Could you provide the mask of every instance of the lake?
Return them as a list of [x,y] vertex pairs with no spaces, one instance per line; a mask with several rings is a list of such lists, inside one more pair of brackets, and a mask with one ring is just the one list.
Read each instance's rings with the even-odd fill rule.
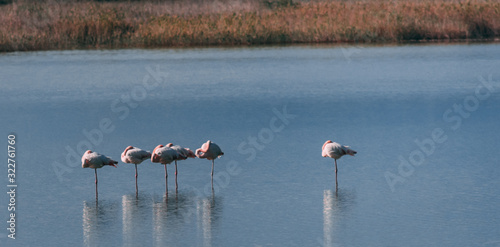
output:
[[[0,238],[2,246],[64,246],[76,244],[86,246],[470,246],[500,246],[500,169],[498,156],[500,144],[500,44],[454,44],[449,45],[353,46],[297,46],[275,47],[22,52],[0,54],[0,107],[4,149],[0,156],[5,163],[8,157],[8,135],[15,135],[15,180],[9,182],[7,164],[1,171],[6,193],[15,187],[15,240],[9,238],[11,193],[0,197],[3,228]],[[159,144],[173,143],[195,150],[208,140],[217,143],[226,155],[216,160],[213,190],[211,184],[211,161],[192,158],[178,163],[178,188],[175,184],[174,165],[168,165],[168,195],[165,190],[164,167],[147,160],[138,166],[138,194],[135,190],[134,166],[120,162],[117,167],[98,168],[99,198],[95,198],[94,171],[81,168],[81,156],[87,148],[119,160],[124,149],[130,145],[152,151]],[[338,160],[338,191],[335,187],[334,159],[321,157],[321,148],[326,139],[346,145],[357,151],[356,157],[346,156]]]

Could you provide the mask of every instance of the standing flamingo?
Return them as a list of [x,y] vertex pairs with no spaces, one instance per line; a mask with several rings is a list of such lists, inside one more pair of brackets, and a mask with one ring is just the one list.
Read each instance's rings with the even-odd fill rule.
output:
[[91,168],[95,170],[95,179],[96,199],[97,199],[98,195],[97,184],[98,186],[97,169],[97,168],[101,168],[106,165],[112,166],[115,167],[118,162],[111,159],[111,158],[95,152],[90,151],[92,150],[87,150],[83,155],[81,159],[82,163],[82,168]]
[[166,165],[172,163],[174,160],[179,159],[180,154],[175,150],[170,147],[168,147],[172,145],[168,144],[166,145],[168,146],[159,145],[154,149],[152,154],[151,157],[151,161],[154,163],[159,163],[164,165],[165,169],[165,172],[166,190],[168,194],[168,185],[167,181],[168,175]]
[[214,167],[214,159],[215,159],[225,154],[220,150],[220,148],[217,144],[213,143],[209,140],[207,142],[203,144],[201,148],[197,149],[195,153],[198,158],[204,158],[208,160],[212,160],[212,170],[211,175],[213,181]]
[[151,158],[151,153],[147,151],[135,147],[129,146],[128,146],[121,155],[121,158],[122,162],[126,163],[130,163],[135,165],[135,172],[136,192],[136,196],[138,192],[137,177],[138,179],[137,166],[137,165],[141,163],[145,160]]
[[179,153],[180,154],[177,159],[173,160],[175,161],[175,172],[176,178],[178,173],[177,168],[177,160],[185,160],[188,158],[195,158],[196,156],[193,151],[188,148],[184,148],[178,145],[174,145],[171,143],[170,143],[166,145]]
[[338,186],[337,177],[338,168],[337,170],[337,159],[339,159],[343,156],[347,154],[353,156],[357,153],[357,152],[353,150],[348,146],[344,146],[330,140],[328,140],[323,144],[322,151],[322,156],[325,157],[329,157],[334,159],[335,161],[335,170],[336,186],[336,190]]

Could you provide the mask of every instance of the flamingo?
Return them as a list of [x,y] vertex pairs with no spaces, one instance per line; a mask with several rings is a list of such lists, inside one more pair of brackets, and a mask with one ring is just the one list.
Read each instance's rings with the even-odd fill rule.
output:
[[173,149],[179,153],[180,155],[174,160],[175,164],[175,174],[177,178],[177,160],[185,160],[188,158],[195,158],[196,156],[193,151],[188,148],[184,148],[178,145],[174,145],[171,143],[167,144],[167,146]]
[[91,168],[95,170],[95,180],[96,198],[97,200],[98,195],[97,184],[98,186],[97,169],[98,168],[102,168],[102,167],[107,165],[112,166],[116,168],[116,164],[118,164],[118,162],[111,159],[111,158],[101,154],[87,150],[83,155],[81,159],[82,163],[82,168]]
[[167,193],[168,193],[168,186],[167,181],[168,175],[166,165],[171,163],[175,160],[179,159],[180,154],[175,150],[171,148],[171,144],[170,143],[166,145],[168,146],[158,145],[153,151],[151,157],[151,161],[154,163],[159,163],[164,165],[165,169],[165,177]]
[[325,157],[329,157],[334,159],[335,161],[335,172],[336,184],[336,188],[338,187],[337,176],[338,169],[337,168],[337,159],[339,159],[343,156],[347,154],[353,156],[358,153],[357,152],[353,150],[348,146],[344,146],[330,140],[328,140],[323,144],[322,151],[322,156]]
[[151,153],[148,151],[143,150],[139,148],[128,146],[121,155],[121,158],[122,162],[126,163],[130,163],[135,165],[135,173],[136,191],[136,195],[138,190],[137,181],[138,174],[137,171],[137,165],[141,163],[145,160],[151,158]]
[[204,158],[208,160],[212,160],[212,170],[211,175],[213,181],[214,167],[214,161],[217,157],[218,158],[224,154],[218,145],[208,140],[207,142],[203,144],[201,148],[197,149],[195,153],[198,158]]

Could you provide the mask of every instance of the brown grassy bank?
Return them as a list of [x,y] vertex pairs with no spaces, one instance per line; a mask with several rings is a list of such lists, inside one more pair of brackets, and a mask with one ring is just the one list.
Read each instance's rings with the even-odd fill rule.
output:
[[500,2],[485,0],[454,1],[446,0],[397,0],[393,1],[373,0],[359,1],[323,0],[304,2],[289,0],[241,0],[237,1],[215,0],[199,2],[173,1],[169,2],[159,1],[106,2],[78,1],[15,1],[0,6],[0,51],[67,49],[88,48],[153,47],[176,46],[274,44],[281,43],[360,42],[401,42],[413,40],[444,40],[491,39],[500,37]]

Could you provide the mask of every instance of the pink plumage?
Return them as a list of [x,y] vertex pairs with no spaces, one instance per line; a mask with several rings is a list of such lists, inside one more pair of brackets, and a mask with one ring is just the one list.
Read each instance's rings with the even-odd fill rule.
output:
[[139,148],[128,146],[121,155],[121,158],[122,162],[127,163],[134,164],[135,166],[135,174],[136,190],[136,194],[138,193],[138,189],[137,178],[138,178],[137,165],[143,162],[143,161],[151,158],[151,154],[149,151],[143,150]]
[[165,175],[166,192],[168,193],[168,182],[167,180],[168,176],[167,169],[166,165],[171,163],[176,160],[181,156],[177,151],[171,148],[172,144],[170,143],[165,146],[161,145],[158,145],[153,151],[151,157],[151,161],[154,163],[159,163],[164,165]]
[[178,156],[177,160],[185,160],[188,158],[195,158],[196,156],[193,151],[188,148],[184,148],[178,145],[173,145],[172,143],[169,143],[168,146],[178,152],[179,156]]
[[168,146],[168,143],[167,146],[161,145],[159,145],[154,149],[152,153],[151,160],[153,163],[157,163],[164,164],[164,165],[172,163],[174,160],[178,159],[179,155],[177,151]]
[[323,144],[322,151],[322,156],[325,157],[329,157],[335,159],[339,159],[343,156],[347,154],[348,155],[354,156],[357,152],[353,150],[348,146],[344,146],[330,140],[328,140]]
[[98,197],[97,183],[98,185],[97,170],[97,169],[107,165],[115,167],[118,162],[111,159],[111,158],[101,154],[87,150],[83,155],[81,159],[82,163],[82,168],[91,168],[95,170],[95,181],[96,201]]
[[349,155],[354,156],[357,152],[353,150],[348,146],[344,146],[330,140],[328,140],[323,144],[322,149],[322,156],[325,157],[329,157],[334,159],[335,161],[335,171],[336,185],[336,189],[338,188],[338,184],[337,175],[338,171],[337,166],[337,159],[339,159],[343,156],[345,155]]
[[195,155],[199,158],[205,159],[212,160],[212,169],[211,174],[212,178],[212,182],[213,184],[214,165],[214,161],[217,157],[218,158],[224,154],[221,149],[218,145],[208,140],[207,142],[202,145],[202,147],[196,150]]
[[225,154],[221,151],[221,149],[217,144],[213,143],[209,140],[207,142],[203,144],[201,148],[197,149],[195,154],[198,158],[202,158],[210,160],[213,160]]
[[82,160],[82,168],[91,168],[95,169],[100,168],[107,165],[115,167],[118,162],[111,159],[111,158],[101,154],[87,150],[82,157],[81,162]]
[[143,162],[143,161],[151,158],[151,153],[142,149],[130,146],[128,146],[121,155],[121,158],[122,162],[126,163],[135,164],[139,164]]
[[193,151],[188,148],[184,148],[178,145],[174,145],[171,143],[170,143],[166,145],[177,152],[178,156],[174,159],[175,163],[175,168],[176,182],[177,180],[177,176],[178,172],[177,167],[177,160],[185,160],[188,158],[194,158],[196,157]]

